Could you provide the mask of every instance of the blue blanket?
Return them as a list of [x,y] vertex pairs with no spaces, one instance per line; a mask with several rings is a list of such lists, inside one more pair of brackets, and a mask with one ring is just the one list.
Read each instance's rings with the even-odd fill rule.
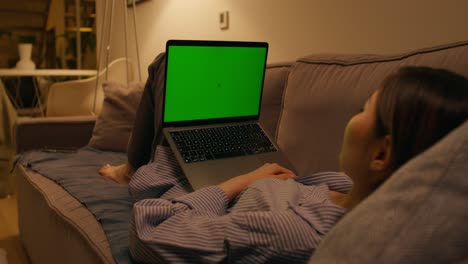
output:
[[121,186],[110,180],[99,175],[97,170],[105,164],[117,165],[127,161],[125,153],[106,152],[86,147],[79,150],[75,153],[49,153],[41,151],[35,151],[26,153],[21,156],[18,162],[56,182],[88,208],[101,224],[110,244],[111,251],[116,262],[120,264],[132,263],[128,250],[129,240],[128,234],[131,222],[131,212],[133,203],[126,186]]

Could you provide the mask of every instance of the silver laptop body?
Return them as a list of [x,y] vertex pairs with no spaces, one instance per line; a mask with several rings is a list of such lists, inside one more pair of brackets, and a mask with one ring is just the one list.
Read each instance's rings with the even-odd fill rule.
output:
[[[166,45],[166,70],[163,113],[163,133],[190,183],[195,190],[206,186],[218,184],[232,177],[247,173],[267,163],[277,163],[294,171],[292,165],[273,141],[268,136],[258,124],[268,48],[268,44],[261,42],[201,41],[183,40],[169,40]],[[216,140],[227,134],[233,145],[229,142],[221,144]],[[244,138],[251,143],[243,142]],[[245,146],[252,146],[248,150]]]

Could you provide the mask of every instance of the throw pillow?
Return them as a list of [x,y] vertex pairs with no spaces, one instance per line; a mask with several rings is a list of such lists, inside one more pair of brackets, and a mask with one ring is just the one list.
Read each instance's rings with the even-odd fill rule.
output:
[[110,81],[103,82],[104,100],[101,112],[96,121],[92,136],[89,142],[88,146],[98,149],[103,150],[121,152],[126,152],[127,148],[127,144],[131,133],[136,113],[143,91],[144,83],[132,83],[128,86],[123,84]]
[[410,161],[391,176],[389,180],[341,220],[327,235],[321,243],[309,263],[465,263],[468,259],[467,244],[468,246],[467,226],[468,212],[467,208],[468,194],[468,120],[463,125],[451,133],[427,151]]

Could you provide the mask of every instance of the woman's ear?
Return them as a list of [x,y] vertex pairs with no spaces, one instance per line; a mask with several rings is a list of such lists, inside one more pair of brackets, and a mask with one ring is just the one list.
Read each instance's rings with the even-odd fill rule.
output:
[[377,173],[381,172],[385,172],[390,169],[392,160],[392,139],[390,135],[385,135],[382,139],[378,139],[378,142],[376,143],[376,147],[371,160],[370,166],[370,170],[375,172]]

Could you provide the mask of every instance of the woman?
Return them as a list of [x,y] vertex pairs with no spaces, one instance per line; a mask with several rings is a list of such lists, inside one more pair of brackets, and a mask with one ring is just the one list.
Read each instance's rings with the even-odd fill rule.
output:
[[307,261],[322,238],[344,214],[355,207],[406,162],[428,148],[468,118],[468,82],[465,78],[449,71],[420,67],[406,67],[391,75],[383,82],[382,87],[369,98],[361,111],[350,120],[345,130],[340,159],[340,165],[344,173],[322,173],[310,176],[297,177],[292,171],[274,164],[267,164],[250,173],[235,177],[217,186],[212,186],[193,192],[169,149],[161,146],[156,149],[155,162],[140,168],[135,174],[125,172],[130,180],[129,189],[136,202],[133,210],[133,221],[130,238],[130,252],[136,260],[146,262],[172,261],[177,262],[271,262],[275,261],[300,262]]

